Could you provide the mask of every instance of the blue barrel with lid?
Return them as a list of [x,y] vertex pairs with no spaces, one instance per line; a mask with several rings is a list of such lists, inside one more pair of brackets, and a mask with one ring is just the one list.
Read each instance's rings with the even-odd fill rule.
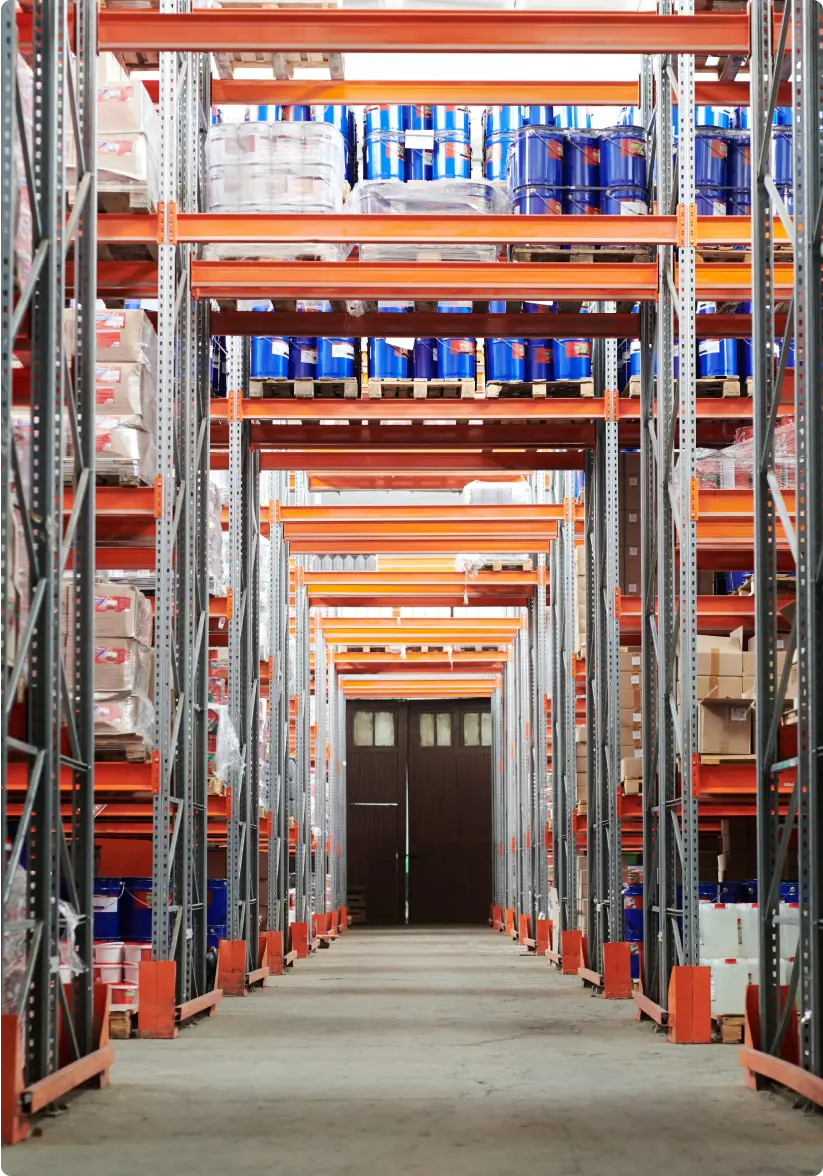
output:
[[723,188],[698,188],[696,192],[696,208],[699,216],[727,216],[727,190]]
[[123,937],[128,941],[141,942],[152,941],[152,902],[153,882],[152,878],[127,877],[123,879],[124,890],[121,902],[121,929]]
[[321,380],[341,380],[352,378],[355,374],[355,338],[331,337],[317,339],[317,378]]
[[117,941],[121,939],[121,924],[120,901],[124,891],[123,881],[119,878],[95,877],[93,884],[93,937],[95,941]]
[[646,187],[622,186],[601,189],[600,202],[601,213],[605,215],[645,215],[649,212]]
[[[715,339],[698,337],[698,377],[716,379],[738,376],[737,339]],[[702,302],[697,304],[697,315],[708,315],[716,313],[716,303]],[[698,336],[701,328],[698,327]]]
[[626,942],[642,942],[643,938],[643,883],[632,883],[623,888],[624,914],[624,934]]
[[792,131],[790,127],[779,127],[772,130],[771,155],[771,168],[772,176],[777,187],[788,186],[792,184],[793,170],[793,146]]
[[591,343],[589,339],[577,338],[570,339],[554,339],[552,343],[553,357],[554,379],[558,381],[577,381],[591,377]]
[[533,186],[517,188],[512,197],[513,213],[520,215],[561,215],[563,211],[562,199],[563,193],[561,187]]
[[435,132],[453,132],[468,137],[470,133],[470,107],[459,105],[433,105],[432,110],[432,116],[433,128]]
[[432,168],[433,179],[471,179],[471,147],[469,135],[458,131],[434,131],[434,138]]
[[793,881],[787,881],[779,883],[779,901],[787,903],[799,903],[799,882],[795,880]]
[[725,189],[728,183],[728,158],[730,137],[723,130],[709,127],[695,131],[695,183],[697,188],[708,187]]
[[437,347],[435,338],[415,338],[413,356],[413,373],[415,378],[434,379],[437,375]]
[[729,189],[727,193],[726,209],[729,216],[742,216],[749,217],[751,210],[751,193],[750,189]]
[[644,129],[631,126],[608,128],[600,132],[600,183],[604,188],[619,187],[636,187],[645,190],[647,181],[647,136]]
[[711,127],[725,129],[729,129],[732,125],[734,115],[732,109],[723,107],[705,106],[696,106],[695,111],[695,127]]
[[[737,339],[739,376],[742,381],[753,377],[753,349],[751,336]],[[752,311],[752,304],[749,300],[738,304],[734,313],[750,315]]]
[[317,375],[317,339],[313,337],[299,337],[291,337],[289,353],[289,379],[315,379]]
[[728,186],[733,189],[751,189],[751,138],[749,133],[743,131],[730,133],[728,144],[728,161],[727,170]]
[[483,126],[484,138],[499,134],[513,134],[523,123],[523,112],[521,106],[492,106],[485,108],[483,116]]
[[290,346],[288,338],[280,337],[252,337],[251,342],[250,375],[255,379],[286,379],[289,375],[289,354]]
[[566,129],[585,129],[591,127],[591,115],[584,107],[576,106],[562,106],[554,108],[554,122],[555,126]]
[[590,189],[580,188],[567,189],[563,192],[563,212],[567,215],[584,215],[588,216],[601,215],[601,193],[599,189],[595,188]]
[[514,140],[514,132],[499,132],[486,137],[484,144],[484,179],[492,181],[496,180],[503,181],[509,180],[509,156]]
[[641,128],[645,127],[640,107],[630,106],[628,107],[623,107],[618,118],[618,126],[631,126]]
[[[486,382],[502,383],[521,382],[525,377],[525,344],[523,338],[487,338],[485,344]],[[489,314],[506,314],[506,301],[489,301]]]
[[365,168],[366,178],[372,180],[387,180],[406,181],[406,152],[404,131],[378,131],[365,135]]
[[[550,381],[553,377],[553,357],[551,340],[547,337],[526,338],[525,371],[525,378],[529,381]],[[554,314],[555,307],[554,303],[540,303],[532,301],[524,301],[523,306],[524,313],[537,314]]]
[[699,901],[717,904],[732,904],[744,901],[742,884],[735,882],[699,882],[698,887],[698,895]]
[[522,125],[549,127],[554,125],[554,112],[552,106],[544,105],[527,105],[522,107]]
[[570,130],[566,138],[563,155],[563,183],[568,188],[588,188],[597,187],[600,182],[600,141],[597,133],[587,130]]
[[527,125],[516,131],[511,168],[511,185],[515,192],[522,187],[542,186],[547,187],[563,187],[563,164],[566,136],[556,128],[538,127]]
[[285,105],[281,107],[281,119],[285,122],[308,122],[312,121],[312,109],[310,105],[304,104],[298,105]]
[[207,882],[207,925],[211,927],[217,925],[225,925],[227,920],[228,899],[227,884],[226,879],[210,878]]
[[[414,341],[397,335],[386,338],[369,338],[369,375],[376,378],[402,380],[410,378],[411,359],[414,346]],[[396,303],[378,303],[378,310],[382,313],[399,314],[408,313],[409,305]]]
[[[456,379],[473,378],[475,374],[475,340],[471,338],[437,338],[438,379]],[[439,302],[437,308],[438,313],[471,313],[472,304],[461,302]]]
[[[405,106],[406,142],[406,180],[431,180],[433,175],[433,146],[432,135],[433,125],[432,106],[423,104]],[[427,132],[415,138],[414,132]]]
[[364,110],[364,132],[366,136],[379,132],[401,132],[405,130],[405,107],[401,105],[367,105]]

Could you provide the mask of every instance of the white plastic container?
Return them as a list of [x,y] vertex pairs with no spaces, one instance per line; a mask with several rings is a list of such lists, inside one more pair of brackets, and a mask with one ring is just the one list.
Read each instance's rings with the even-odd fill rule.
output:
[[700,957],[707,959],[737,959],[739,955],[738,922],[738,913],[735,905],[702,903],[698,905],[700,941]]
[[737,903],[735,907],[738,923],[738,957],[742,959],[756,959],[759,955],[759,922],[758,903]]
[[732,1015],[742,1015],[745,1011],[745,995],[749,980],[749,962],[736,959],[713,959],[701,957],[700,963],[711,968],[711,1010],[713,1016]]
[[126,965],[138,965],[141,961],[146,960],[150,961],[152,957],[152,951],[151,944],[143,943],[125,943],[124,946],[123,960]]
[[137,1002],[138,992],[137,985],[133,983],[121,982],[112,984],[111,991],[110,1007],[115,1008],[133,1007]]
[[122,982],[123,976],[123,966],[121,963],[94,964],[94,978],[95,982],[110,984],[114,984]]
[[95,964],[121,964],[124,957],[124,943],[121,941],[113,941],[111,942],[96,942],[94,945],[94,960]]
[[795,903],[790,904],[779,902],[779,918],[792,920],[791,924],[783,923],[779,924],[780,956],[781,960],[791,960],[796,956],[799,943],[799,905]]
[[125,963],[123,966],[123,979],[125,983],[129,983],[137,985],[139,981],[139,964]]

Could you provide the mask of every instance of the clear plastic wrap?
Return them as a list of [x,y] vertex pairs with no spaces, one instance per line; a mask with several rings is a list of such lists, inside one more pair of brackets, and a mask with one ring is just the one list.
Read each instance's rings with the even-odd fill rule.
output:
[[[754,484],[753,477],[755,462],[752,428],[748,427],[737,432],[734,444],[720,450],[700,449],[696,450],[695,475],[700,487],[706,489],[752,488]],[[794,489],[796,485],[796,437],[794,420],[784,418],[774,431],[774,468],[780,489]],[[681,467],[679,461],[675,471],[675,482],[679,485]]]
[[[95,156],[98,192],[139,194],[139,205],[153,209],[156,205],[159,193],[159,166],[155,144],[159,145],[159,138],[153,139],[144,131],[134,132],[117,132],[97,135]],[[70,204],[74,201],[77,178],[76,150],[73,138],[69,137],[66,143],[66,178]]]
[[9,897],[4,910],[2,949],[3,979],[2,988],[2,1013],[19,1013],[23,1002],[27,955],[26,950],[28,919],[27,900],[27,871],[18,864],[12,877]]
[[98,81],[97,92],[97,137],[114,133],[141,132],[147,135],[153,143],[160,143],[160,118],[142,82],[132,74],[120,80],[110,80]]
[[58,900],[58,909],[60,924],[60,939],[59,943],[60,973],[63,980],[68,981],[72,976],[87,971],[87,966],[78,953],[76,945],[76,930],[81,919],[70,903],[63,900]]
[[[207,261],[216,260],[258,260],[289,261],[312,260],[334,262],[344,261],[351,251],[351,246],[335,243],[320,243],[316,242],[271,244],[245,242],[236,244],[224,243],[203,246],[202,259]],[[303,207],[298,209],[284,208],[277,208],[278,212],[302,211],[307,213],[332,211],[328,209]]]
[[464,504],[469,505],[529,505],[532,499],[531,490],[528,480],[520,479],[515,481],[503,482],[476,480],[469,482],[464,486],[461,497]]
[[[504,187],[483,180],[447,179],[418,184],[387,180],[365,180],[358,184],[347,199],[346,211],[357,214],[404,215],[467,215],[506,214],[510,212],[509,194]],[[495,263],[499,247],[488,243],[448,244],[425,243],[365,243],[360,245],[360,258],[364,261],[442,261]]]
[[152,651],[140,642],[121,638],[95,638],[94,653],[94,694],[139,694],[147,698],[152,695]]
[[[153,612],[148,598],[138,589],[105,581],[96,581],[94,587],[94,639],[113,637],[134,639],[145,646],[151,646],[153,631]],[[68,612],[71,601],[72,584],[64,583],[61,602],[67,624]]]
[[276,165],[294,170],[320,165],[333,168],[342,178],[345,174],[345,146],[343,137],[338,129],[331,124],[322,122],[251,122],[213,124],[209,129],[206,145],[206,165],[208,169],[223,165],[236,169],[250,165]]
[[153,365],[146,363],[109,363],[97,363],[95,371],[95,393],[97,412],[109,415],[118,415],[122,424],[143,429],[148,432],[154,431],[156,419],[156,377]]
[[239,739],[229,714],[227,706],[209,703],[209,774],[224,784],[229,783],[232,772],[240,768],[242,763]]
[[[123,423],[121,417],[97,415],[95,422],[96,473],[98,477],[123,484],[154,484],[156,470],[156,452],[153,434]],[[72,454],[70,445],[66,460],[70,466]]]
[[228,566],[226,558],[226,544],[227,536],[222,527],[222,505],[220,488],[210,480],[208,491],[209,498],[208,507],[208,552],[207,557],[210,591],[211,595],[226,596],[228,587]]
[[[14,226],[15,277],[18,289],[22,290],[30,274],[33,252],[33,225],[30,198],[27,181],[20,125],[15,123],[14,162],[16,197],[13,208]],[[33,73],[23,57],[18,54],[16,62],[17,88],[22,119],[22,133],[28,146],[30,159],[33,139]]]
[[[98,365],[140,363],[148,365],[151,372],[156,372],[158,349],[156,332],[146,312],[141,309],[121,309],[98,307],[95,312],[96,342],[96,360]],[[64,313],[64,336],[69,358],[73,359],[75,346],[74,309],[67,309]]]
[[154,707],[148,699],[139,694],[112,694],[96,693],[93,702],[95,746],[99,740],[129,735],[139,737],[149,745],[154,744],[155,718]]

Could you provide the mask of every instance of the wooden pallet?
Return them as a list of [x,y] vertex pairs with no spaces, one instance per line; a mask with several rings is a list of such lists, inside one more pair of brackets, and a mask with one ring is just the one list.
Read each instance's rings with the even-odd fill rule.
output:
[[501,571],[529,572],[534,571],[531,559],[525,560],[510,560],[504,559],[490,560],[482,562],[477,567],[477,571],[486,571],[503,572]]
[[476,382],[475,378],[453,379],[428,379],[420,378],[405,380],[395,380],[370,377],[363,393],[363,399],[473,399],[476,395]]
[[[776,579],[776,591],[780,594],[784,593],[788,595],[793,595],[796,591],[797,582],[795,577],[785,574],[777,574]],[[755,595],[756,587],[756,580],[754,575],[752,574],[735,590],[734,594],[742,596],[751,596]]]
[[267,378],[250,380],[249,392],[250,398],[309,399],[357,399],[359,394],[359,385],[356,377],[339,380],[299,379],[281,379]]
[[116,1040],[127,1040],[136,1032],[138,1007],[134,1006],[118,1006],[110,1007],[109,1014],[109,1037]]
[[715,1041],[724,1044],[742,1044],[744,1031],[744,1015],[723,1015],[712,1019],[713,1037]]
[[[739,398],[741,394],[741,383],[739,377],[731,377],[727,378],[697,378],[696,383],[696,391],[698,396],[702,398]],[[640,398],[640,376],[632,376],[622,395],[628,398]],[[746,381],[746,395],[751,395],[750,381]]]
[[528,381],[503,383],[493,382],[486,384],[486,398],[514,399],[519,398],[567,398],[571,397],[594,398],[594,382],[591,377],[577,381]]
[[614,245],[597,247],[593,245],[573,245],[569,248],[550,244],[536,244],[532,245],[510,245],[510,259],[515,262],[567,262],[583,264],[648,263],[652,258],[651,248],[633,245]]

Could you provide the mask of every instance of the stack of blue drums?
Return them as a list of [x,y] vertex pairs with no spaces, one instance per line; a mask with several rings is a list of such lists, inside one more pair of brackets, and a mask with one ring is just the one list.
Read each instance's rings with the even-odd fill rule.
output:
[[364,149],[365,179],[406,181],[405,117],[406,108],[399,105],[371,105],[364,108]]
[[731,112],[723,107],[696,107],[695,156],[695,175],[696,199],[698,215],[707,216],[725,216],[727,211],[728,163],[730,140]]
[[[525,341],[521,338],[486,338],[485,349],[486,383],[507,383],[522,382],[525,378]],[[506,314],[506,301],[489,301],[489,314]]]
[[[551,340],[548,336],[548,326],[546,337],[527,338],[525,349],[525,379],[532,382],[537,381],[551,381],[553,377],[553,353]],[[527,302],[523,304],[524,313],[545,314],[550,314],[554,312],[555,307],[553,303]]]
[[433,118],[431,105],[408,105],[404,107],[405,115],[406,177],[407,181],[429,180],[433,179]]
[[567,129],[586,129],[591,128],[591,116],[584,108],[576,106],[554,107],[554,124],[559,127]]
[[465,106],[433,106],[432,111],[432,119],[434,136],[433,147],[433,179],[470,179],[471,173],[470,110]]
[[521,106],[497,106],[485,108],[483,119],[484,159],[484,176],[487,181],[507,181],[509,177],[508,157],[517,131],[524,123]]
[[563,212],[568,215],[598,215],[601,210],[600,173],[600,140],[597,133],[589,129],[568,130],[563,155]]
[[[509,183],[512,194],[513,213],[523,215],[561,215],[563,210],[563,163],[566,137],[564,132],[555,127],[539,125],[528,122],[516,131],[513,143]],[[552,108],[541,108],[547,112]]]
[[288,122],[307,122],[312,121],[312,109],[310,105],[285,105],[281,107],[281,121]]
[[[437,337],[437,363],[438,379],[445,380],[474,378],[476,370],[475,338],[447,338]],[[438,302],[437,313],[472,313],[472,302]]]
[[600,169],[599,182],[601,191],[600,210],[605,215],[645,215],[648,211],[647,184],[647,134],[641,126],[623,125],[601,131],[599,141],[599,161]]
[[226,938],[227,913],[228,907],[227,882],[225,879],[215,879],[209,878],[207,884],[208,903],[207,908],[207,947],[218,949],[220,939]]
[[[289,339],[282,337],[264,337],[251,337],[250,374],[253,379],[287,379],[289,374]],[[270,301],[254,302],[249,309],[262,312],[270,311],[272,307]]]
[[351,187],[353,183],[352,174],[352,164],[356,157],[356,149],[352,148],[356,141],[356,133],[352,134],[352,128],[356,126],[353,112],[346,105],[312,105],[310,109],[312,122],[324,122],[337,127],[343,137],[345,146],[344,151],[346,178]]
[[[698,378],[718,379],[738,376],[738,351],[736,339],[714,339],[698,338]],[[697,307],[697,314],[716,314],[716,304],[712,302],[698,302]]]
[[[414,351],[414,341],[401,337],[369,338],[369,373],[371,377],[388,380],[403,380],[411,378],[412,374],[411,364]],[[406,303],[378,302],[378,310],[383,313],[407,313],[413,304]]]

